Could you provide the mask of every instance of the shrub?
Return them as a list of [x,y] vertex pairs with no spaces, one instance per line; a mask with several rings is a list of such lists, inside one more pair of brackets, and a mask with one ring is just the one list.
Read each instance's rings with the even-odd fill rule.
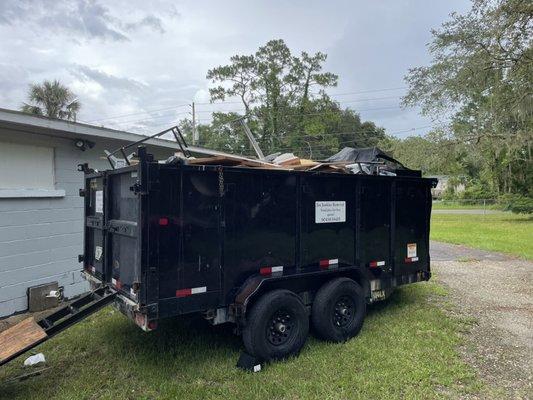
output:
[[464,199],[492,199],[496,197],[495,193],[485,184],[477,182],[473,183],[470,183],[462,194],[461,197]]
[[533,213],[533,198],[521,195],[515,194],[508,194],[500,196],[498,203],[499,202],[501,204],[503,209],[514,213],[529,214]]

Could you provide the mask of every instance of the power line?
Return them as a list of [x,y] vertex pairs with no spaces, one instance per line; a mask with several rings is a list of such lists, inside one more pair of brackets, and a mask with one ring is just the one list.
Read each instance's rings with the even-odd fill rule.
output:
[[[119,121],[115,124],[120,126],[126,124],[130,124],[149,121],[164,118],[171,118],[176,117],[180,115],[186,115],[190,113],[185,111],[183,112],[174,113],[139,119],[134,119],[122,121]],[[330,114],[335,112],[334,110],[325,111],[305,113],[280,113],[279,115],[280,117],[303,116],[314,116]],[[379,110],[396,109],[400,108],[399,104],[394,106],[380,107],[376,108],[360,109],[352,110],[356,112],[374,111]],[[204,110],[196,111],[197,114],[202,113],[227,113],[231,112],[238,113],[244,113],[245,110],[240,109],[238,110],[230,110],[212,111]],[[200,122],[212,121],[212,118],[200,118],[195,121]]]
[[[402,96],[386,96],[384,97],[370,98],[341,101],[340,101],[336,103],[343,104],[360,102],[369,101],[383,100],[390,99],[398,99]],[[204,113],[225,112],[242,112],[245,110],[241,109],[237,110],[233,109],[227,109],[225,110],[205,110],[197,111],[197,113]],[[211,103],[211,105],[218,105],[215,103]],[[202,104],[200,103],[195,103],[198,104]]]
[[111,119],[137,115],[153,112],[172,110],[178,108],[187,106],[189,104],[179,104],[181,105],[176,105],[174,106],[156,109],[143,111],[139,111],[134,113],[126,114],[111,116],[104,118],[92,120],[87,121],[87,123],[92,123]]
[[[358,91],[351,92],[335,93],[328,93],[324,91],[329,97],[341,96],[359,94],[372,93],[388,91],[404,90],[409,88],[405,86],[403,87],[384,88],[380,89],[373,89]],[[223,103],[230,104],[243,104],[239,101],[234,101],[230,102],[226,101],[221,102]],[[218,104],[213,102],[205,102],[203,103],[195,103],[198,105]],[[311,94],[319,96],[320,92]]]
[[[315,116],[329,114],[334,112],[332,111],[321,111],[323,112],[303,113],[290,113],[286,114],[282,113],[279,114],[280,117],[295,116]],[[395,109],[402,108],[399,106],[388,106],[390,107],[386,107],[372,108],[366,109],[352,110],[357,112],[374,111],[380,110]],[[205,118],[201,119],[196,120],[198,121],[210,121],[212,120],[208,118]]]
[[[185,107],[189,104],[181,104],[177,105],[160,108],[149,109],[132,113],[111,116],[85,121],[88,123],[93,123],[112,119],[151,113],[153,112],[173,110],[181,107]],[[330,97],[350,95],[397,90],[408,88],[406,87],[398,87],[392,88],[376,89],[352,92],[326,94]],[[388,96],[386,97],[364,99],[357,99],[339,102],[340,103],[344,103],[379,100],[385,99],[398,98],[402,96]],[[212,105],[235,104],[243,104],[239,101],[224,101],[220,102],[206,102],[194,103],[197,105]],[[232,112],[228,110],[224,110],[220,112]],[[315,96],[321,93],[313,93]]]

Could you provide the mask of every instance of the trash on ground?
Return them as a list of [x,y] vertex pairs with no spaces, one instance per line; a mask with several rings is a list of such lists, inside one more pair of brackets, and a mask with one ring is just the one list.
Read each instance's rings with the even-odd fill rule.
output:
[[28,357],[24,362],[24,366],[32,366],[40,363],[44,363],[46,362],[45,357],[43,353],[38,353],[38,354]]

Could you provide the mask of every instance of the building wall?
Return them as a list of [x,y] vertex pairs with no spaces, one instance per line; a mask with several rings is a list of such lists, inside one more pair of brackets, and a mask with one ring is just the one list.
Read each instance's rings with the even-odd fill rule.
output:
[[[95,147],[82,152],[74,146],[74,138],[70,139],[34,134],[27,132],[0,130],[0,146],[7,143],[24,144],[35,146],[53,147],[54,185],[56,190],[64,190],[64,196],[36,198],[0,197],[0,317],[27,310],[27,287],[57,281],[64,289],[64,297],[71,297],[82,293],[88,289],[86,282],[81,279],[81,265],[77,260],[77,256],[82,253],[83,229],[83,199],[79,197],[78,191],[83,185],[83,173],[77,171],[77,164],[87,162],[92,168],[103,169],[110,168],[104,156],[104,149],[113,150],[123,144],[118,141],[95,139]],[[34,174],[35,167],[19,167],[10,171],[14,178],[9,180],[11,186],[19,174]],[[148,149],[160,159],[171,155],[171,149]]]

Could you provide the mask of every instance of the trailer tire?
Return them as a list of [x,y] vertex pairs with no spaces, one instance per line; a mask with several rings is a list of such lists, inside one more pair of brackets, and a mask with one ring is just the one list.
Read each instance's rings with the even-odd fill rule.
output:
[[348,278],[336,278],[322,286],[317,293],[313,303],[311,316],[314,329],[320,338],[328,341],[337,342],[343,342],[357,335],[362,327],[366,312],[366,302],[363,290],[359,284],[353,280]]
[[307,311],[299,296],[289,290],[274,290],[265,294],[254,304],[249,313],[243,332],[243,342],[248,353],[265,361],[282,359],[299,353],[307,339],[309,328],[309,319]]

